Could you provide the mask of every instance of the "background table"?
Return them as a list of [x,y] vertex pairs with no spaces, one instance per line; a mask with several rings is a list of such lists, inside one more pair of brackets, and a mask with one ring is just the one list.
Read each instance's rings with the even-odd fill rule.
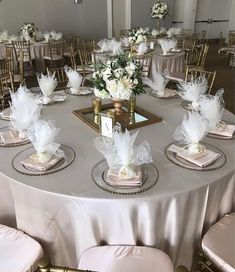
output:
[[[147,139],[150,144],[154,162],[160,173],[159,181],[151,190],[139,195],[131,196],[121,196],[109,194],[96,186],[91,178],[91,171],[94,165],[104,157],[94,147],[93,140],[98,134],[72,114],[72,110],[91,106],[91,96],[85,97],[68,96],[66,102],[43,107],[42,115],[43,119],[55,120],[57,127],[63,128],[57,138],[58,142],[70,146],[76,151],[77,155],[72,165],[63,171],[51,175],[40,177],[33,177],[22,175],[12,169],[11,162],[13,157],[27,146],[15,148],[1,148],[0,181],[0,223],[5,223],[22,229],[39,240],[43,246],[46,254],[50,256],[53,263],[73,267],[77,267],[81,253],[89,247],[105,244],[116,244],[145,245],[154,247],[164,250],[171,258],[175,266],[182,264],[189,268],[192,264],[193,256],[201,236],[210,226],[225,214],[234,211],[235,199],[234,140],[229,141],[206,138],[206,142],[217,146],[225,152],[228,160],[225,166],[217,171],[207,172],[197,172],[181,168],[173,164],[165,157],[164,150],[166,145],[173,141],[172,134],[186,112],[180,105],[182,99],[173,99],[165,100],[151,97],[148,90],[146,95],[142,95],[137,98],[137,105],[163,117],[163,122],[139,129],[137,144]],[[234,121],[234,115],[225,111],[224,119]],[[1,126],[6,125],[5,121],[0,121]]]
[[171,74],[182,73],[184,72],[185,62],[185,54],[183,50],[181,52],[175,53],[172,55],[165,56],[161,55],[162,51],[161,48],[157,47],[156,47],[153,54],[153,66],[155,63],[157,71],[157,72],[161,73],[165,71],[163,70],[169,70],[167,71]]

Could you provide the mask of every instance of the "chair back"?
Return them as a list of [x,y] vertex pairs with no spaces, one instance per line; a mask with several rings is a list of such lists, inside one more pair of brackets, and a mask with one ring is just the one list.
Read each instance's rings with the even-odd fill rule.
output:
[[32,63],[32,61],[30,49],[30,42],[28,41],[12,41],[12,43],[13,47],[17,62],[19,63],[20,56],[20,52],[23,51],[24,57],[23,61],[25,62],[29,62]]
[[10,94],[10,90],[14,91],[14,86],[12,74],[10,71],[9,73],[2,75],[0,75],[0,110],[4,110],[3,109],[8,107],[9,106]]
[[10,72],[14,73],[13,72],[14,68],[13,59],[5,59],[1,61],[0,62],[0,75],[4,75],[9,73]]
[[142,77],[149,77],[150,75],[152,64],[152,59],[153,55],[151,54],[147,54],[139,57],[135,57],[135,61],[136,59],[137,63],[139,63],[142,68]]
[[84,270],[91,269],[92,271],[113,272],[117,272],[121,271],[125,272],[128,271],[143,272],[141,271],[150,272],[154,271],[157,272],[172,272],[174,271],[172,263],[169,257],[162,251],[155,248],[136,246],[98,246],[87,249],[82,255],[79,264],[79,268]]
[[55,74],[55,76],[58,82],[58,84],[56,88],[56,90],[60,90],[64,89],[67,85],[68,83],[68,79],[66,74],[64,70],[64,67],[47,67],[47,73],[51,75]]
[[128,37],[130,29],[121,29],[120,32],[120,36],[123,37]]
[[82,46],[81,50],[84,51],[90,52],[95,50],[96,46],[95,45],[95,41],[93,40],[82,40]]
[[195,48],[197,49],[191,50],[186,52],[186,66],[190,65],[195,66],[199,66],[203,55],[203,49],[205,48],[201,47],[199,48]]
[[12,59],[13,61],[14,57],[14,52],[13,47],[7,46],[6,45],[4,49],[5,53],[5,59]]
[[182,46],[184,50],[191,51],[193,51],[195,47],[196,43],[197,45],[197,40],[192,38],[193,37],[185,37],[183,41],[183,46]]
[[230,47],[235,45],[235,32],[229,32],[228,37],[228,46]]
[[83,51],[79,50],[79,56],[81,64],[81,65],[86,66],[94,65],[95,61],[95,56],[94,52],[90,51]]
[[185,77],[185,81],[189,81],[197,78],[201,76],[203,76],[207,79],[208,87],[208,93],[209,95],[211,91],[213,86],[216,74],[216,71],[212,72],[203,70],[195,69],[187,66],[186,71]]
[[60,40],[56,41],[49,41],[49,47],[50,57],[52,61],[60,59],[63,59],[64,46],[64,42],[63,40]]

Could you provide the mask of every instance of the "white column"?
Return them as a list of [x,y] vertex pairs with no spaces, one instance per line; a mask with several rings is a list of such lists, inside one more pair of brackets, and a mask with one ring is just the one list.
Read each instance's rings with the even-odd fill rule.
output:
[[231,30],[235,30],[235,0],[233,0],[231,1],[230,16],[228,26],[228,32]]
[[184,21],[183,28],[186,29],[192,29],[192,32],[194,32],[195,25],[196,11],[197,4],[197,0],[185,0],[184,3]]
[[112,0],[107,0],[107,26],[108,38],[112,38],[113,34],[113,12],[112,8],[113,10]]
[[126,29],[130,29],[131,27],[131,9],[132,1],[130,0],[126,0],[126,19],[125,17],[126,21]]

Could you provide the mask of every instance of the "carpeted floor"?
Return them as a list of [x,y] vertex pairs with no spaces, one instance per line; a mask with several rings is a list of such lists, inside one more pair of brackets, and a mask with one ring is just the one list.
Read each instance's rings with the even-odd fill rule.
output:
[[217,71],[216,77],[215,80],[213,87],[212,94],[216,94],[214,93],[221,88],[224,88],[224,96],[225,105],[226,109],[227,109],[232,112],[235,113],[235,67],[234,67],[232,72],[232,68],[228,63],[228,59],[223,58],[222,60],[222,57],[219,63],[219,59],[218,54],[219,44],[215,42],[214,44],[209,44],[209,48],[205,69],[209,71]]

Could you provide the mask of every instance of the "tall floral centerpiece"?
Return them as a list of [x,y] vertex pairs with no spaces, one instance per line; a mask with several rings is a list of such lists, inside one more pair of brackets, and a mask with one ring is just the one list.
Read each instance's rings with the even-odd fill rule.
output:
[[38,29],[34,23],[30,22],[27,22],[23,24],[20,30],[21,30],[21,33],[24,39],[28,41],[29,40],[34,40],[36,37],[38,30]]
[[153,5],[151,9],[151,16],[152,18],[156,18],[157,20],[157,29],[159,32],[160,28],[160,20],[164,18],[168,13],[168,5],[166,3],[159,1],[161,0],[156,0]]
[[141,74],[142,68],[134,59],[125,54],[120,54],[122,55],[118,55],[113,59],[108,60],[105,64],[97,64],[96,70],[93,74],[93,78],[94,90],[95,95],[103,99],[107,98],[111,98],[114,103],[115,111],[116,115],[120,115],[123,113],[122,106],[122,102],[125,100],[129,100],[132,94],[136,95],[144,92]]
[[137,45],[141,43],[143,43],[147,41],[147,36],[148,32],[147,29],[146,29],[139,27],[140,28],[135,28],[129,31],[128,36],[129,42],[131,45],[131,55],[133,52],[136,44]]

